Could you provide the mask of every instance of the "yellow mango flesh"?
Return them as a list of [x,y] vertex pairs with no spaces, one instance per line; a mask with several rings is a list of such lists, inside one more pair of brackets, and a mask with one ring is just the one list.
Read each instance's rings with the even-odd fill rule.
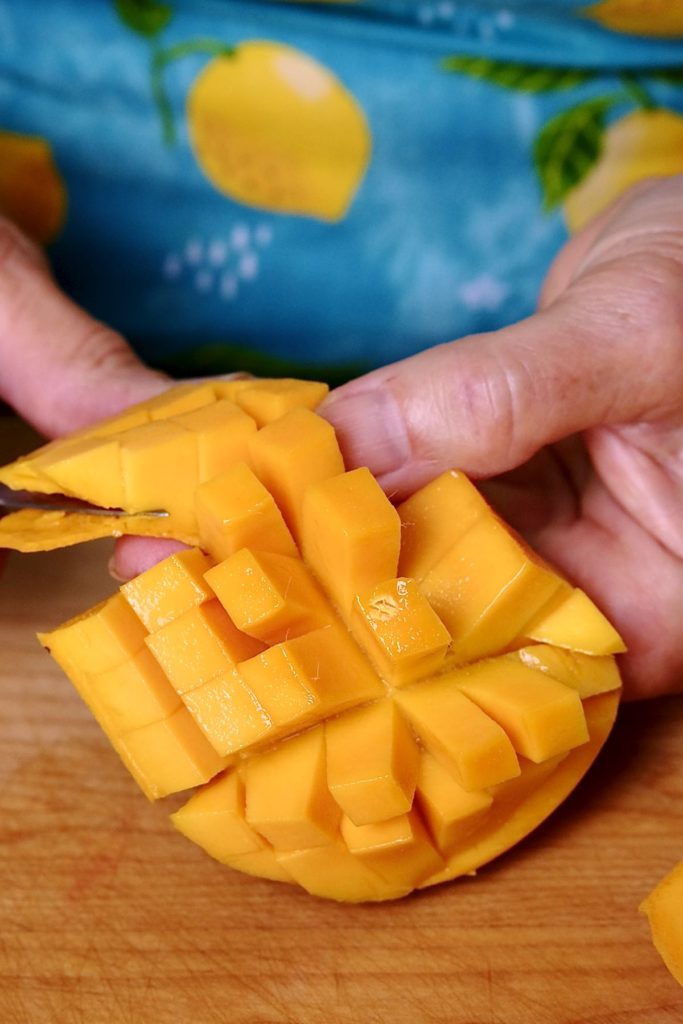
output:
[[[297,413],[315,407],[327,393],[327,385],[309,381],[252,379],[179,384],[160,395],[61,441],[56,441],[0,469],[0,482],[14,489],[63,494],[109,508],[123,507],[137,517],[99,517],[91,538],[135,534],[174,538],[210,549],[199,536],[195,496],[198,485],[219,475],[219,466],[227,469],[247,456],[249,439],[257,430],[293,410]],[[74,523],[56,513],[32,514],[33,510],[24,510],[0,519],[0,545],[20,551],[48,550],[89,539],[86,520]],[[146,517],[140,513],[165,510],[168,517]]]
[[[395,509],[366,468],[346,472],[332,428],[312,411],[326,389],[310,382],[236,380],[183,386],[0,470],[0,479],[23,489],[27,480],[95,503],[116,498],[129,514],[119,518],[57,513],[19,513],[0,521],[0,543],[28,550],[123,532],[173,536],[192,544],[122,586],[110,599],[40,638],[73,681],[132,775],[150,800],[193,787],[196,793],[172,817],[177,829],[223,863],[248,874],[299,885],[317,896],[350,901],[391,899],[474,870],[524,837],[560,803],[588,768],[609,732],[618,705],[620,680],[612,652],[624,647],[601,613],[506,529],[463,473],[447,471]],[[132,513],[154,506],[170,512],[163,520]]]
[[643,902],[640,909],[648,918],[654,944],[670,972],[680,985],[683,985],[683,861],[670,874],[663,879]]
[[327,785],[335,800],[355,826],[375,823],[407,813],[412,808],[420,763],[420,750],[410,729],[393,702],[378,701],[326,723]]
[[524,636],[529,639],[597,656],[625,652],[625,644],[612,625],[581,589],[574,589],[567,593],[560,591],[553,598],[524,629]]

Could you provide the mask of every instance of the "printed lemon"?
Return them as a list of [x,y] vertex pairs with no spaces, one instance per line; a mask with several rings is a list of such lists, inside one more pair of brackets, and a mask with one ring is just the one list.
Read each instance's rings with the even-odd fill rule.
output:
[[0,131],[0,212],[14,222],[30,237],[40,244],[45,244],[53,240],[61,228],[64,221],[66,206],[66,190],[53,158],[51,147],[45,139],[6,131]]
[[215,57],[196,78],[189,93],[187,113],[191,141],[200,168],[218,190],[247,205],[277,212],[311,216],[331,222],[343,218],[364,174],[370,154],[370,135],[365,116],[354,97],[327,68],[298,50],[270,41],[251,41],[238,46],[233,55]]
[[605,133],[603,151],[597,163],[582,182],[570,192],[564,205],[565,219],[570,232],[577,231],[631,186],[649,177],[664,177],[683,172],[683,116],[665,109],[635,110],[611,125]]
[[607,28],[629,34],[669,37],[683,36],[683,5],[677,0],[603,0],[585,9],[584,14],[594,19]]

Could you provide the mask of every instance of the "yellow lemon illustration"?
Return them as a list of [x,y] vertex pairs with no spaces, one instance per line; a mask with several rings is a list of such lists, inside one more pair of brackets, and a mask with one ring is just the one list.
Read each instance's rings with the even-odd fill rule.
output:
[[569,193],[564,205],[565,218],[570,231],[577,231],[632,185],[649,177],[664,177],[683,172],[683,116],[667,109],[635,110],[610,126],[605,133],[603,151],[597,163],[582,182]]
[[201,169],[218,190],[247,205],[284,213],[308,215],[332,222],[343,218],[363,177],[369,158],[371,139],[366,119],[356,100],[330,71],[301,51],[269,41],[250,41],[239,46],[233,55],[215,57],[195,79],[188,98],[188,123],[193,148]]
[[0,212],[14,222],[30,237],[42,245],[53,240],[63,225],[66,208],[66,189],[54,161],[51,147],[46,139],[0,130]]
[[683,3],[679,0],[603,0],[586,8],[583,13],[599,22],[606,28],[629,34],[668,37],[683,36]]

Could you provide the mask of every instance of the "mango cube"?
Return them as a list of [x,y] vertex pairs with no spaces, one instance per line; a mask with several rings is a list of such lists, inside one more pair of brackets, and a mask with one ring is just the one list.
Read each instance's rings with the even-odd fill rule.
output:
[[328,722],[326,726],[327,750],[327,779],[330,792],[345,814],[356,826],[379,822],[408,812],[412,807],[419,766],[420,753],[410,729],[393,702],[385,700],[356,710]]
[[383,583],[356,597],[351,623],[351,628],[380,675],[393,686],[402,686],[434,673],[443,663],[451,638],[447,630],[414,580],[401,578]]
[[[193,496],[198,483],[198,464],[197,443],[192,434],[167,421],[154,421],[132,429],[123,434],[120,441],[121,467],[126,508],[136,511],[166,510],[181,528],[193,529],[196,525]],[[178,489],[177,480],[183,480],[183,486]]]
[[588,741],[589,736],[580,698],[576,691],[549,676],[541,675],[522,664],[505,658],[487,660],[451,676],[459,689],[504,729],[518,753],[535,762],[544,761]]
[[519,774],[520,770],[512,743],[501,726],[464,695],[448,674],[409,690],[399,691],[394,697],[413,725],[424,746],[450,770],[466,790],[478,790],[494,785]]
[[271,717],[245,683],[239,672],[234,669],[227,669],[206,682],[184,693],[183,702],[217,753],[226,756],[242,750],[261,740],[273,730],[273,722]]
[[195,496],[195,509],[201,546],[217,560],[222,560],[243,548],[266,551],[296,556],[297,550],[292,537],[273,498],[246,464],[237,462],[234,466],[198,487]]
[[252,691],[277,720],[284,724],[291,713],[307,720],[314,704],[318,706],[318,712],[325,716],[342,711],[368,700],[384,695],[384,687],[347,634],[336,626],[328,626],[274,646],[251,660],[240,664],[239,670]]
[[229,770],[200,788],[187,803],[172,815],[171,819],[178,831],[201,847],[204,851],[217,860],[245,873],[277,881],[291,882],[292,878],[278,862],[274,849],[245,821],[245,805],[244,786],[238,771]]
[[126,501],[122,471],[120,446],[117,439],[84,438],[72,441],[68,444],[48,446],[43,454],[34,460],[34,468],[56,484],[55,490],[68,495],[77,495],[87,489],[91,496],[92,503],[105,508],[122,508]]
[[244,548],[205,573],[205,579],[237,627],[246,634],[266,643],[273,644],[301,635],[331,623],[335,617],[322,592],[301,560],[297,558],[264,552],[256,553]]
[[179,694],[183,694],[207,682],[217,675],[235,668],[238,662],[258,653],[262,648],[258,641],[240,632],[216,599],[193,607],[146,638],[146,643]]
[[246,821],[261,835],[282,850],[314,847],[331,843],[337,834],[340,812],[327,787],[325,763],[325,731],[318,727],[285,742],[274,751],[253,757],[243,768],[246,791]]
[[216,388],[214,382],[195,382],[189,381],[177,385],[146,401],[142,406],[147,413],[150,421],[165,420],[213,404],[216,400]]
[[285,379],[255,379],[236,382],[239,386],[234,393],[234,399],[256,422],[259,428],[279,419],[291,410],[299,408],[314,409],[327,394],[328,386],[320,382]]
[[266,843],[263,849],[251,853],[238,855],[225,860],[226,864],[240,872],[267,880],[289,883],[293,883],[293,878],[280,861],[277,851],[271,845]]
[[148,630],[153,632],[166,625],[190,609],[213,598],[213,592],[203,578],[214,562],[198,549],[190,549],[174,553],[124,584],[120,589],[123,596]]
[[452,470],[440,475],[401,504],[398,509],[402,525],[402,539],[398,574],[420,580],[436,565],[479,519],[490,517],[490,510],[483,497],[463,473]]
[[302,549],[304,557],[329,593],[344,618],[349,619],[356,593],[362,593],[379,583],[395,576],[400,548],[401,524],[397,513],[367,469],[358,469],[324,481],[309,488],[304,497],[302,517]]
[[72,664],[77,665],[80,671],[89,674],[101,673],[118,666],[127,661],[140,651],[144,645],[147,631],[121,594],[116,594],[88,612],[71,620],[49,634],[41,634],[40,640],[61,665]]
[[256,852],[265,848],[267,844],[245,821],[245,807],[244,786],[238,772],[230,770],[205,785],[182,807],[170,816],[177,829],[200,846],[215,859],[225,862],[237,856]]
[[148,402],[135,405],[94,424],[76,431],[72,436],[73,440],[87,438],[99,438],[108,437],[142,425],[150,421],[152,417]]
[[166,718],[181,706],[180,698],[163,671],[149,651],[144,647],[127,661],[103,672],[92,676],[90,686],[91,693],[105,712],[111,727],[117,734],[127,732]]
[[615,660],[609,656],[592,656],[540,643],[524,647],[506,656],[511,659],[518,659],[529,668],[545,673],[577,691],[582,700],[599,694],[617,690],[621,687],[621,680]]
[[235,463],[245,461],[248,457],[249,440],[255,435],[257,430],[255,422],[236,404],[228,400],[218,400],[213,403],[172,417],[172,422],[193,434],[196,440],[198,460],[198,478],[200,482],[207,481],[227,470]]
[[426,751],[423,751],[420,760],[416,799],[437,848],[447,854],[464,840],[476,825],[481,821],[492,806],[493,798],[487,789],[469,791],[462,787],[441,763]]
[[334,430],[330,424],[306,408],[294,408],[290,412],[261,429],[250,439],[249,454],[251,464],[256,474],[274,498],[296,540],[301,538],[302,501],[309,486],[344,472],[344,464]]
[[154,799],[207,782],[225,767],[225,762],[204,737],[198,725],[185,707],[181,707],[169,717],[134,730],[117,739],[117,748],[134,772],[149,797]]
[[568,586],[544,565],[493,516],[489,515],[475,522],[465,534],[427,574],[419,585],[452,636],[451,657],[455,662],[467,662],[496,653],[512,641],[522,630],[529,618],[557,592]]
[[251,659],[243,662],[239,666],[240,676],[259,706],[263,707],[278,735],[312,723],[320,713],[321,698],[317,688],[290,653],[289,648],[285,643],[272,647]]
[[280,852],[276,854],[278,862],[300,886],[312,895],[348,902],[373,901],[399,898],[410,892],[412,886],[387,883],[373,868],[351,853],[345,843],[341,840],[331,845]]
[[419,814],[416,810],[382,822],[357,826],[348,818],[342,819],[341,833],[349,851],[393,885],[415,887],[426,878],[444,868],[444,861],[431,843]]

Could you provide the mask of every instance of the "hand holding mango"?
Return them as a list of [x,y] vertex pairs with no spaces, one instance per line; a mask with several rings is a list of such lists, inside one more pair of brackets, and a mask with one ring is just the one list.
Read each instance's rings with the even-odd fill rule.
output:
[[683,445],[683,176],[638,185],[567,244],[549,271],[537,314],[508,328],[434,348],[347,385],[332,395],[322,409],[336,428],[348,462],[371,467],[388,494],[401,498],[453,464],[478,480],[487,479],[482,489],[507,521],[598,602],[625,640],[629,651],[620,663],[627,697],[644,697],[673,691],[683,686],[683,655],[676,618],[683,596],[683,485],[680,468]]
[[[683,534],[678,513],[683,493],[677,469],[683,433],[683,307],[679,291],[683,254],[683,179],[674,178],[635,188],[566,245],[549,272],[537,314],[512,327],[438,347],[357,380],[333,394],[322,409],[338,431],[348,466],[369,465],[391,497],[406,495],[455,464],[477,479],[488,478],[484,488],[504,516],[603,607],[630,647],[622,666],[628,695],[641,698],[680,688],[683,660],[676,623],[683,596]],[[167,380],[140,364],[122,338],[89,318],[58,291],[39,253],[8,224],[2,226],[3,273],[0,277],[0,395],[47,436],[57,436],[163,390]],[[120,545],[114,565],[119,576],[132,576],[167,552],[161,542],[130,539]]]
[[41,250],[8,220],[0,216],[0,396],[40,432],[50,438],[62,436],[164,390],[170,382],[164,376],[143,366],[121,336],[89,316],[61,292],[54,280]]

